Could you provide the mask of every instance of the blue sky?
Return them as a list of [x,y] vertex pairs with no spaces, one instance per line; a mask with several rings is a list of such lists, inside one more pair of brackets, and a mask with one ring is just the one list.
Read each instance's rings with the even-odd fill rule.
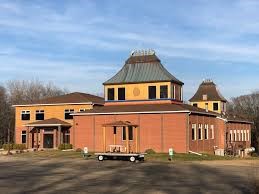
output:
[[122,66],[132,50],[150,48],[154,49],[164,65],[173,75],[184,82],[184,97],[187,101],[195,91],[202,80],[208,78],[213,79],[216,83],[224,96],[228,98],[252,92],[259,88],[259,1],[255,0],[226,1],[186,0],[170,1],[134,0],[128,1],[102,0],[66,0],[18,1],[0,0],[0,83],[4,84],[7,80],[18,79],[38,79],[46,82],[50,81],[63,88],[73,91],[79,91],[93,93],[103,93],[102,83],[115,74]]

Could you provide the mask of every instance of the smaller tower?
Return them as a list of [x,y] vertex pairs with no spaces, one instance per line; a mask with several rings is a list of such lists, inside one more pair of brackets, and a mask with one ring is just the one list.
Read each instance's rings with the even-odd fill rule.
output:
[[208,110],[206,111],[211,111],[216,112],[220,114],[224,114],[226,111],[226,104],[227,100],[222,96],[217,88],[215,83],[212,80],[208,79],[201,83],[197,91],[194,95],[189,101],[191,102],[191,105],[201,108]]

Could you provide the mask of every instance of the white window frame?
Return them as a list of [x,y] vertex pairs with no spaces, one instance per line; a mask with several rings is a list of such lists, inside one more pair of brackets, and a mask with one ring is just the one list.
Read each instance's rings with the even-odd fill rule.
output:
[[211,125],[211,139],[214,139],[215,137],[214,129],[214,125]]
[[[21,142],[22,144],[26,144],[27,142],[27,131],[26,130],[22,130],[21,133]],[[22,137],[25,136],[25,143],[22,142]],[[23,134],[23,131],[25,131],[25,134]]]
[[235,129],[234,132],[234,136],[233,140],[236,141],[237,141],[237,133]]
[[243,130],[239,131],[241,132],[241,141],[244,141],[244,135]]
[[204,135],[204,139],[207,140],[209,139],[209,135],[208,124],[205,124],[204,127],[205,131],[206,129],[206,134],[203,134],[207,136],[205,137]]
[[198,136],[199,136],[199,128],[200,130],[201,128],[200,132],[201,130],[201,138],[199,139],[199,137],[198,138],[198,140],[202,140],[203,140],[203,129],[202,124],[198,124]]
[[250,132],[251,131],[247,130],[247,141],[250,141]]
[[[74,113],[75,111],[74,109],[66,109],[64,110],[64,118],[66,118],[66,113],[70,113],[71,114],[71,113]],[[66,120],[70,120],[70,119],[66,119]],[[72,120],[72,119],[71,120]]]
[[[22,116],[23,114],[30,114],[31,115],[31,111],[30,110],[21,110],[21,119],[22,121],[26,121],[26,120],[22,120]],[[31,117],[31,116],[30,116]],[[31,119],[31,118],[30,119]]]
[[80,107],[79,112],[83,112],[89,109],[84,108],[81,108]]
[[196,124],[192,124],[192,129],[194,129],[194,139],[192,139],[193,141],[197,140],[197,125]]
[[241,141],[240,132],[240,130],[237,130],[238,137],[238,141]]

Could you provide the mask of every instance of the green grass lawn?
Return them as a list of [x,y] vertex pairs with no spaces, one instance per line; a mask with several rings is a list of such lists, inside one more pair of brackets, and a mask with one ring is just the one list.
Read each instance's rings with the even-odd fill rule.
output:
[[[55,150],[47,150],[49,151],[44,150],[46,151],[29,152],[20,154],[16,154],[12,156],[15,157],[30,157],[34,158],[38,157],[45,158],[62,158],[79,159],[83,159],[81,152],[69,151],[63,152],[65,151]],[[219,156],[204,154],[201,156],[196,155],[192,154],[185,154],[175,153],[173,157],[173,161],[193,161],[214,160],[230,160],[241,159],[237,157],[223,156]],[[149,154],[145,155],[145,160],[153,162],[153,161],[158,162],[169,162],[168,158],[169,158],[168,154],[166,153],[157,153],[153,154]],[[90,154],[90,159],[94,159],[95,157],[96,156],[92,153],[88,153]],[[246,159],[259,159],[259,157],[250,157]]]

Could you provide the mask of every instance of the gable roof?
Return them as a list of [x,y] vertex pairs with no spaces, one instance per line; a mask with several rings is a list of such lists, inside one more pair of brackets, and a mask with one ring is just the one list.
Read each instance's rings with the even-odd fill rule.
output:
[[159,58],[156,56],[154,51],[150,53],[145,53],[141,55],[135,53],[138,51],[134,51],[131,55],[126,61],[124,66],[122,68],[117,74],[107,81],[102,84],[107,85],[117,84],[134,83],[158,82],[168,81],[177,83],[181,85],[185,84],[179,80],[172,75],[172,74],[167,71],[161,63]]
[[73,92],[75,93],[71,93],[63,95],[47,98],[35,101],[32,103],[31,104],[15,105],[13,106],[20,106],[37,105],[43,105],[62,104],[76,104],[81,103],[98,104],[103,105],[104,103],[104,98],[89,94],[77,92]]
[[[209,80],[206,80],[201,83],[197,91],[194,95],[189,101],[191,102],[206,101],[220,101],[227,102],[227,101],[221,94],[217,89],[216,84],[213,82]],[[203,100],[203,95],[207,95],[207,100]]]
[[51,119],[41,120],[43,121],[38,121],[26,124],[24,125],[30,127],[45,126],[71,126],[71,124],[56,118],[49,118]]
[[171,113],[175,112],[184,113],[194,113],[210,115],[216,116],[219,115],[213,112],[208,111],[207,113],[205,109],[198,108],[187,104],[139,104],[137,105],[111,105],[95,107],[95,108],[91,110],[87,110],[83,112],[76,113],[70,114],[73,115],[88,115],[109,114],[126,114],[145,113]]

